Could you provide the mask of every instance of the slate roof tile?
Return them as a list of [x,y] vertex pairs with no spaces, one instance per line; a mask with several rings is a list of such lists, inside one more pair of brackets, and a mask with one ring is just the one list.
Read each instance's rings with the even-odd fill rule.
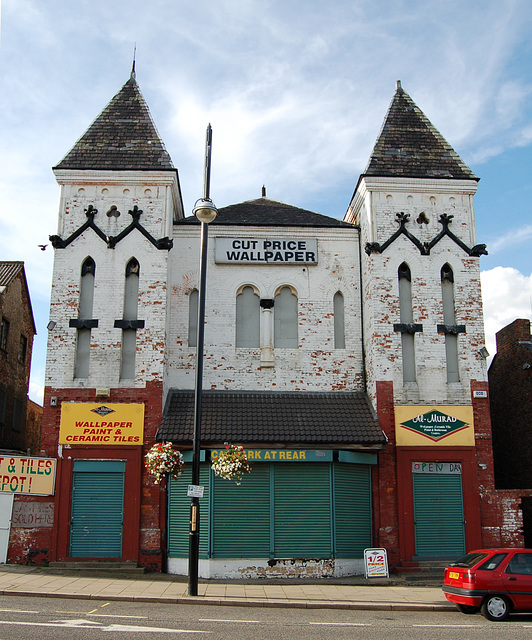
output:
[[398,82],[396,90],[363,176],[463,179],[479,180],[432,124]]
[[158,133],[148,108],[133,74],[69,152],[54,169],[133,170],[175,170],[170,157]]
[[[383,446],[386,440],[365,394],[353,392],[319,393],[297,392],[208,391],[204,391],[202,397],[201,441],[203,446],[213,446],[228,442],[240,444],[310,446],[314,444],[348,447],[357,445],[372,446]],[[193,436],[194,410],[194,390],[170,390],[160,428],[157,434],[157,441],[169,441],[179,445],[191,446]]]
[[0,286],[5,287],[9,285],[23,268],[24,263],[21,261],[0,261]]
[[[272,226],[321,227],[325,228],[336,227],[352,228],[352,225],[341,220],[303,209],[264,197],[231,205],[219,209],[217,218],[209,225],[262,226]],[[200,224],[195,216],[189,216],[177,224]]]

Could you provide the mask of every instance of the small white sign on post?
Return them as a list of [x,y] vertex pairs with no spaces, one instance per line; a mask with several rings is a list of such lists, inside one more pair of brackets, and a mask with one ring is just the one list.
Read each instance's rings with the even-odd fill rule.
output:
[[365,574],[365,578],[380,577],[389,577],[388,563],[387,558],[387,553],[386,549],[378,548],[369,548],[364,550]]
[[191,497],[202,498],[204,497],[204,486],[198,485],[188,485],[187,492],[187,497]]

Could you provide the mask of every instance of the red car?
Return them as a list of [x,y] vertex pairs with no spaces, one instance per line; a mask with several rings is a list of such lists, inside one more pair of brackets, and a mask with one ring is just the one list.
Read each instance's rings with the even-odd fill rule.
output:
[[532,549],[499,548],[474,550],[445,568],[444,584],[442,588],[447,599],[455,604],[462,613],[471,614],[481,611],[482,615],[490,621],[504,621],[512,611],[532,611]]

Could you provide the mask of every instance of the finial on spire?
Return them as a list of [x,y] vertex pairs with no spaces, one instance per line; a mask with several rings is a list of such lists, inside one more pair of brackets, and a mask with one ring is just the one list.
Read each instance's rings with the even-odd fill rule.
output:
[[266,188],[264,184],[262,187],[262,197],[266,197]]
[[134,51],[132,67],[131,74],[131,78],[135,79],[136,77],[135,69],[136,55],[136,43],[135,41],[134,47]]
[[396,83],[396,90],[400,92],[404,91],[403,90],[401,85],[401,81],[399,80],[397,80]]

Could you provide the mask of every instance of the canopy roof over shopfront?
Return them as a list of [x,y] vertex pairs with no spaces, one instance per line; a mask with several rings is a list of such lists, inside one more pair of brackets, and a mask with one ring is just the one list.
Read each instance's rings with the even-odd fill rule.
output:
[[[380,449],[385,445],[386,440],[366,394],[353,392],[318,393],[300,392],[208,391],[203,391],[202,399],[201,445],[215,447],[227,442],[249,446],[309,447],[313,446],[327,448]],[[171,390],[168,396],[161,426],[157,434],[157,441],[169,441],[182,446],[192,446],[194,415],[194,391]]]

